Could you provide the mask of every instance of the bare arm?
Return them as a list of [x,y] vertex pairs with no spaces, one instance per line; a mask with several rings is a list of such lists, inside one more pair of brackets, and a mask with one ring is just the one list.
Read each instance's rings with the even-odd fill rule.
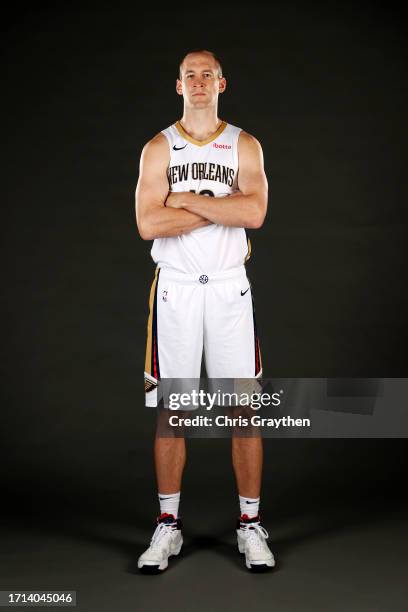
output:
[[259,142],[252,136],[245,132],[241,132],[238,144],[239,164],[238,185],[240,193],[223,198],[213,198],[186,192],[170,194],[166,203],[167,207],[181,208],[197,214],[215,223],[228,226],[251,228],[258,228],[262,226],[267,210],[268,187],[263,165],[263,154]]
[[211,224],[208,220],[204,219],[200,214],[181,209],[166,207],[165,203],[169,190],[167,171],[169,160],[169,151],[167,141],[164,135],[160,133],[145,145],[141,157],[139,178],[136,190],[136,219],[139,232],[143,239],[150,240],[160,237],[174,236],[189,232],[196,228]]

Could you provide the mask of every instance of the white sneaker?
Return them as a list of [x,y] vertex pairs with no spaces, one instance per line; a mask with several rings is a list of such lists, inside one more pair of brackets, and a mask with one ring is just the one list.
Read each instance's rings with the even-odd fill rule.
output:
[[138,568],[142,573],[155,574],[160,573],[168,567],[168,560],[170,556],[175,556],[179,554],[182,548],[183,540],[181,533],[181,519],[175,520],[173,515],[165,513],[158,517],[156,529],[151,540],[149,548],[138,558]]
[[240,553],[245,554],[245,564],[248,569],[255,572],[263,572],[272,569],[275,565],[275,560],[273,555],[265,541],[269,536],[266,530],[260,524],[260,516],[249,519],[246,514],[238,518],[237,533],[238,549]]

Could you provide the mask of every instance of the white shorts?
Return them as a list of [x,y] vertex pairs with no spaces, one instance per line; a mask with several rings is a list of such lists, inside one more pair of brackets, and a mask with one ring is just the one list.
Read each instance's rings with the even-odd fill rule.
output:
[[145,370],[145,384],[146,406],[157,406],[157,382],[164,378],[200,378],[202,356],[204,351],[206,371],[209,378],[256,378],[261,376],[262,366],[251,288],[244,265],[212,275],[186,274],[166,268],[157,268],[150,294]]

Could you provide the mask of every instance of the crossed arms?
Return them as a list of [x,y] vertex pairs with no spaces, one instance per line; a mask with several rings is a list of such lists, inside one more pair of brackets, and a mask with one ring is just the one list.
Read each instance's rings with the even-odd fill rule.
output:
[[224,198],[214,198],[189,192],[169,192],[167,173],[169,161],[169,153],[167,141],[164,135],[160,133],[145,145],[141,157],[139,179],[136,190],[136,220],[141,237],[146,240],[152,240],[161,237],[176,236],[213,223],[222,225],[257,229],[262,226],[266,214],[268,185],[263,166],[263,156],[261,146],[255,138],[241,131],[238,143],[239,168],[238,179],[239,192]]

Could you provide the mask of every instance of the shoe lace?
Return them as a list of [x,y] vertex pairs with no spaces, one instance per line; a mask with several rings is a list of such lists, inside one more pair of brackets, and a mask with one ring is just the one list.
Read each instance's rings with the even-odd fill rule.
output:
[[265,528],[259,524],[255,523],[245,529],[248,533],[247,540],[248,543],[258,549],[262,549],[265,540],[269,538],[269,535]]
[[156,528],[151,540],[150,547],[153,548],[158,548],[162,544],[165,537],[169,535],[173,532],[173,528],[172,524],[164,523],[159,523]]

